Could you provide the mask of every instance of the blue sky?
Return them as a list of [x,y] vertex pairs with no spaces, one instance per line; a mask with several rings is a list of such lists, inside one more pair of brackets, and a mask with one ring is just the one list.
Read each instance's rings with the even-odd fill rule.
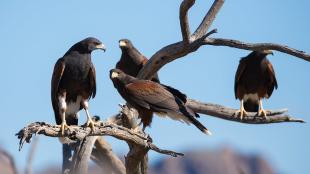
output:
[[[119,109],[117,104],[123,101],[114,88],[108,76],[108,71],[113,68],[120,56],[120,50],[118,46],[118,40],[122,38],[130,38],[138,49],[148,57],[163,46],[180,40],[181,36],[178,17],[178,9],[181,1],[172,0],[148,1],[137,0],[133,1],[94,1],[71,0],[65,1],[23,1],[11,0],[0,2],[0,14],[1,82],[0,89],[2,98],[0,102],[1,110],[0,145],[11,153],[15,158],[19,168],[23,168],[30,145],[26,144],[22,151],[18,153],[18,141],[14,134],[25,125],[34,121],[43,121],[54,123],[54,118],[50,101],[50,81],[54,63],[76,42],[90,36],[98,37],[106,46],[108,50],[104,53],[99,51],[93,53],[93,61],[97,70],[97,96],[90,104],[91,114],[99,114],[103,119],[116,113]],[[206,136],[202,134],[193,127],[173,121],[156,117],[151,128],[146,130],[153,138],[156,144],[160,147],[181,151],[196,148],[216,148],[224,146],[230,146],[244,153],[263,154],[280,173],[307,173],[310,169],[309,163],[310,157],[309,124],[286,123],[267,125],[250,125],[227,121],[202,115],[201,121],[213,132],[214,136]],[[310,24],[309,1],[301,0],[297,3],[291,0],[287,1],[249,0],[231,1],[227,0],[212,27],[218,29],[219,33],[213,37],[233,38],[249,42],[272,42],[285,44],[310,53]],[[249,51],[220,47],[206,46],[182,59],[177,60],[163,67],[159,73],[162,82],[181,90],[192,98],[237,108],[240,103],[234,99],[233,86],[234,75],[240,58],[247,55]],[[274,66],[279,84],[279,89],[275,91],[270,100],[264,103],[267,109],[289,108],[289,114],[309,121],[310,87],[310,63],[276,51],[274,56],[268,57]],[[41,137],[37,152],[45,155],[36,156],[34,163],[36,169],[61,162],[61,146],[57,139]],[[213,1],[197,0],[196,4],[190,11],[190,22],[192,30],[197,26]],[[117,153],[124,155],[127,151],[127,145],[123,142],[108,138]],[[151,163],[163,156],[151,152]],[[80,115],[80,124],[85,123],[85,116],[83,111]]]

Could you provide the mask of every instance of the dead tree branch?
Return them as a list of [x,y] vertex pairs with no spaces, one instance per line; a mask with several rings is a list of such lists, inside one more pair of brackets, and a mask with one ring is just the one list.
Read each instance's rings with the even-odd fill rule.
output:
[[[190,34],[189,26],[187,16],[187,11],[193,6],[195,2],[194,0],[190,1],[184,0],[180,7],[180,19],[183,41],[177,42],[164,47],[155,53],[139,73],[137,78],[148,79],[161,68],[168,63],[173,61],[195,51],[204,45],[222,46],[226,46],[240,49],[251,50],[261,50],[266,49],[279,51],[288,54],[301,58],[307,61],[310,61],[310,55],[302,51],[283,45],[271,43],[247,43],[231,39],[213,38],[209,38],[210,34],[217,33],[215,29],[206,34],[211,25],[223,4],[225,0],[215,0],[212,6],[195,32],[191,35],[189,44],[186,40]],[[285,112],[270,111],[268,115],[267,119],[263,119],[262,117],[256,117],[255,113],[251,113],[241,121],[237,116],[234,115],[236,110],[223,106],[209,103],[209,104],[202,103],[194,100],[189,100],[187,104],[196,112],[228,120],[253,124],[261,124],[285,122],[304,122],[304,120],[292,118],[291,116],[283,114]]]
[[102,137],[98,137],[95,143],[95,148],[93,149],[91,159],[97,163],[102,169],[106,173],[110,171],[112,172],[110,173],[120,174],[124,174],[126,173],[126,169],[124,164],[123,163],[115,153],[113,153],[111,145]]
[[180,11],[179,16],[180,20],[180,24],[182,35],[183,40],[185,43],[189,43],[190,41],[190,36],[191,34],[188,20],[188,16],[187,14],[189,9],[194,5],[195,1],[196,0],[185,0],[181,3],[180,7]]
[[256,124],[267,124],[271,123],[290,122],[295,122],[304,123],[304,120],[300,119],[297,119],[290,116],[283,114],[289,110],[285,109],[284,109],[276,111],[267,111],[267,120],[263,117],[259,116],[258,117],[256,113],[249,112],[247,116],[245,116],[241,121],[240,119],[235,113],[237,110],[220,105],[208,103],[202,103],[198,101],[189,99],[186,104],[188,106],[194,110],[195,112],[204,114],[227,120],[239,122],[243,123]]
[[[148,153],[147,155],[148,150],[141,146],[136,145],[135,143],[127,142],[127,143],[129,147],[129,153],[128,151],[126,158],[125,156],[125,161],[126,173],[129,174],[144,174],[147,172],[148,160]],[[141,133],[141,129],[138,127],[136,119],[137,111],[133,108],[131,108],[126,105],[122,106],[121,105],[122,110],[120,114],[121,118],[122,118],[123,124],[126,128],[139,130]],[[149,137],[148,140],[152,141]]]
[[212,38],[208,38],[208,36],[216,32],[211,32],[206,36],[205,34],[211,25],[224,2],[224,0],[215,0],[211,8],[204,18],[201,24],[191,36],[190,43],[185,40],[188,36],[189,28],[188,24],[187,13],[186,13],[195,1],[190,1],[184,0],[180,8],[180,19],[183,41],[177,42],[164,47],[155,53],[150,59],[147,63],[138,74],[138,78],[145,79],[149,79],[161,68],[168,63],[185,56],[195,51],[204,45],[225,46],[248,50],[256,50],[267,49],[279,51],[288,54],[301,58],[307,61],[310,61],[310,55],[302,51],[283,45],[271,43],[260,43],[256,44],[246,43],[239,41],[230,39]]
[[195,40],[200,38],[207,33],[207,32],[211,26],[213,22],[214,21],[216,16],[220,10],[224,3],[224,0],[215,0],[208,12],[205,16],[201,23],[192,36],[192,40]]
[[94,144],[95,142],[98,137],[96,136],[87,136],[81,141],[79,145],[75,151],[73,158],[73,166],[71,170],[70,171],[71,174],[84,174],[88,172],[88,162],[90,158]]
[[[73,139],[83,140],[86,136],[101,136],[106,135],[115,137],[115,138],[129,142],[145,148],[146,149],[153,150],[159,153],[175,156],[183,155],[183,154],[171,151],[167,151],[159,149],[156,145],[149,141],[149,138],[145,138],[144,134],[137,133],[130,129],[125,128],[111,123],[102,122],[101,125],[95,127],[93,133],[90,128],[80,127],[79,126],[71,127],[70,130],[66,130],[64,136]],[[60,126],[56,125],[51,125],[47,123],[43,122],[34,122],[25,127],[19,131],[16,135],[20,140],[20,150],[25,142],[29,143],[33,135],[41,134],[46,136],[53,137],[61,137]]]
[[203,42],[203,44],[207,45],[220,46],[226,46],[234,48],[249,50],[266,50],[266,49],[279,51],[290,55],[295,56],[307,61],[310,61],[310,55],[306,53],[303,51],[288,47],[289,46],[279,44],[269,43],[247,43],[236,40],[231,39],[213,38],[206,38]]

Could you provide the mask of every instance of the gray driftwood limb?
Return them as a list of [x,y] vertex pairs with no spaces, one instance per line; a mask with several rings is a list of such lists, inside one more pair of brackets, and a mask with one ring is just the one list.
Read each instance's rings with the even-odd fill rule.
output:
[[180,25],[182,34],[183,41],[186,43],[189,43],[190,41],[191,32],[190,29],[188,19],[188,10],[194,5],[195,1],[196,0],[185,0],[181,3],[180,7],[179,14]]
[[274,50],[288,54],[302,59],[308,61],[310,61],[310,55],[303,51],[292,48],[286,45],[271,43],[248,43],[236,40],[231,39],[215,38],[206,38],[202,43],[206,45],[220,46],[224,46],[241,49],[248,50],[264,50],[268,49],[270,50]]
[[221,105],[209,103],[203,103],[196,100],[189,99],[186,104],[188,106],[194,110],[195,112],[200,113],[207,115],[212,116],[223,119],[233,121],[244,123],[255,124],[267,124],[271,123],[290,122],[295,122],[304,123],[304,120],[300,119],[297,119],[285,114],[288,110],[286,109],[277,110],[273,111],[267,111],[267,119],[261,116],[257,116],[257,113],[249,112],[247,116],[245,116],[241,121],[239,117],[239,116],[235,114],[237,110],[235,109],[229,108]]
[[200,25],[193,34],[190,34],[189,26],[187,16],[187,12],[192,5],[196,2],[192,0],[184,0],[180,8],[180,20],[182,35],[183,40],[166,46],[162,48],[154,54],[152,55],[150,59],[147,63],[138,74],[138,78],[145,79],[149,79],[161,68],[168,63],[173,61],[176,59],[181,58],[195,51],[204,45],[225,46],[241,49],[250,50],[258,50],[267,49],[279,51],[288,54],[301,58],[307,61],[310,61],[310,55],[302,51],[289,47],[289,46],[271,43],[247,43],[235,40],[230,39],[214,38],[209,38],[210,33],[215,33],[213,32],[206,33],[214,20],[216,15],[224,3],[224,0],[215,0],[212,6]]
[[208,31],[216,17],[216,16],[220,10],[224,3],[224,0],[215,0],[208,12],[205,16],[201,23],[193,34],[192,33],[191,40],[193,41],[203,37]]
[[[106,135],[115,137],[115,138],[129,142],[148,149],[153,150],[159,153],[175,156],[182,155],[182,154],[176,152],[170,151],[158,150],[156,145],[155,145],[147,138],[146,138],[144,134],[138,133],[132,130],[112,123],[102,122],[99,126],[95,126],[95,127],[93,132],[89,127],[83,127],[77,126],[73,127],[72,126],[70,130],[66,129],[64,136],[73,139],[83,140],[86,136],[102,136]],[[43,122],[34,122],[25,127],[19,131],[16,135],[20,141],[20,149],[25,142],[29,143],[33,135],[43,135],[51,137],[61,137],[60,126],[58,125],[53,125]]]
[[[248,50],[261,50],[266,49],[275,50],[301,58],[307,61],[310,61],[310,55],[302,51],[283,45],[271,43],[247,43],[231,39],[213,38],[208,37],[218,31],[215,29],[207,32],[223,4],[225,0],[215,0],[212,6],[197,29],[193,34],[190,33],[187,15],[188,10],[194,5],[195,1],[193,0],[184,0],[180,7],[180,21],[183,40],[164,47],[155,53],[139,73],[138,77],[142,79],[149,79],[161,68],[168,63],[185,56],[190,53],[194,52],[202,46],[204,45],[225,46]],[[190,100],[186,103],[197,112],[208,115],[228,120],[240,122],[244,123],[259,124],[286,122],[304,122],[303,120],[294,118],[288,115],[284,114],[286,112],[270,111],[267,116],[273,116],[266,119],[261,117],[257,117],[255,113],[251,113],[242,120],[241,120],[234,114],[236,110],[228,107],[210,103],[204,103],[193,100]],[[188,43],[187,38],[190,38]]]
[[91,159],[97,163],[102,169],[106,173],[110,172],[116,174],[125,174],[126,172],[125,166],[124,164],[115,153],[113,153],[111,145],[102,137],[98,137],[95,143],[95,148],[93,149]]
[[[144,170],[148,168],[148,155],[147,153],[149,149],[144,148],[143,146],[139,146],[136,144],[131,142],[127,142],[127,143],[129,147],[129,151],[126,156],[125,159],[126,174],[144,174],[148,171]],[[123,122],[123,126],[130,129],[134,129],[139,131],[142,132],[140,128],[137,126],[136,115],[138,114],[136,110],[133,108],[129,107],[126,105],[122,106],[121,105],[122,110],[120,114]]]
[[88,173],[88,162],[90,158],[94,144],[96,140],[99,137],[95,136],[88,136],[81,140],[79,145],[74,152],[73,161],[73,165],[70,171],[71,174],[84,174]]

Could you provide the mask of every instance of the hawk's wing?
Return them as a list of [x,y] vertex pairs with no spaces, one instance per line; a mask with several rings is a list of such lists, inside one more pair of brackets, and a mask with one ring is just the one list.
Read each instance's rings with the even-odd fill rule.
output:
[[91,66],[89,74],[90,85],[91,95],[90,97],[94,98],[96,94],[96,73],[95,68],[92,62],[91,65]]
[[187,102],[187,98],[186,94],[183,93],[179,91],[179,90],[169,86],[161,84],[163,86],[175,96],[179,98],[183,103],[186,103]]
[[133,101],[140,106],[148,109],[152,109],[158,112],[165,111],[166,109],[169,110],[178,110],[178,104],[176,103],[176,99],[171,92],[170,92],[164,88],[164,87],[157,83],[150,81],[141,80],[137,80],[132,83],[126,85],[125,89],[127,92],[129,98]]
[[61,123],[61,118],[59,118],[57,112],[58,114],[58,103],[57,94],[60,82],[65,69],[65,64],[63,58],[59,58],[54,67],[53,74],[52,73],[51,88],[51,95],[52,105],[55,113],[56,123],[59,124]]
[[237,99],[239,97],[238,94],[239,83],[240,79],[242,76],[246,67],[246,63],[242,58],[239,62],[239,63],[235,76],[235,81],[234,85],[235,97]]
[[267,85],[267,89],[268,97],[271,96],[272,93],[275,87],[277,90],[278,86],[277,81],[276,79],[274,70],[272,65],[271,62],[266,59],[267,63],[266,61],[267,65],[267,71],[269,78],[268,76],[269,80],[269,83]]

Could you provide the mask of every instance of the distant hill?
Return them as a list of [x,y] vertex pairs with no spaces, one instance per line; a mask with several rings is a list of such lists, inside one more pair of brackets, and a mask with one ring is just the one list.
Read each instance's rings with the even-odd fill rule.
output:
[[4,150],[0,148],[0,174],[17,174],[17,172],[15,166],[14,161],[10,154],[5,151]]
[[150,169],[150,174],[201,174],[275,174],[274,170],[271,166],[264,158],[259,155],[246,155],[233,151],[235,150],[225,148],[213,151],[209,150],[200,150],[190,151],[186,153],[184,158],[166,158],[159,161]]
[[[185,152],[185,156],[183,157],[174,158],[170,157],[164,158],[154,163],[152,160],[153,165],[151,165],[149,170],[149,174],[275,174],[276,172],[272,167],[261,155],[247,154],[241,154],[238,152],[228,148],[223,148],[215,150],[194,150]],[[14,174],[14,170],[11,164],[11,160],[8,154],[4,151],[0,149],[0,174]],[[49,166],[49,167],[36,172],[34,173],[41,174],[54,174],[61,173],[61,166]],[[95,166],[91,166],[89,174],[97,174],[101,173],[99,167]]]

